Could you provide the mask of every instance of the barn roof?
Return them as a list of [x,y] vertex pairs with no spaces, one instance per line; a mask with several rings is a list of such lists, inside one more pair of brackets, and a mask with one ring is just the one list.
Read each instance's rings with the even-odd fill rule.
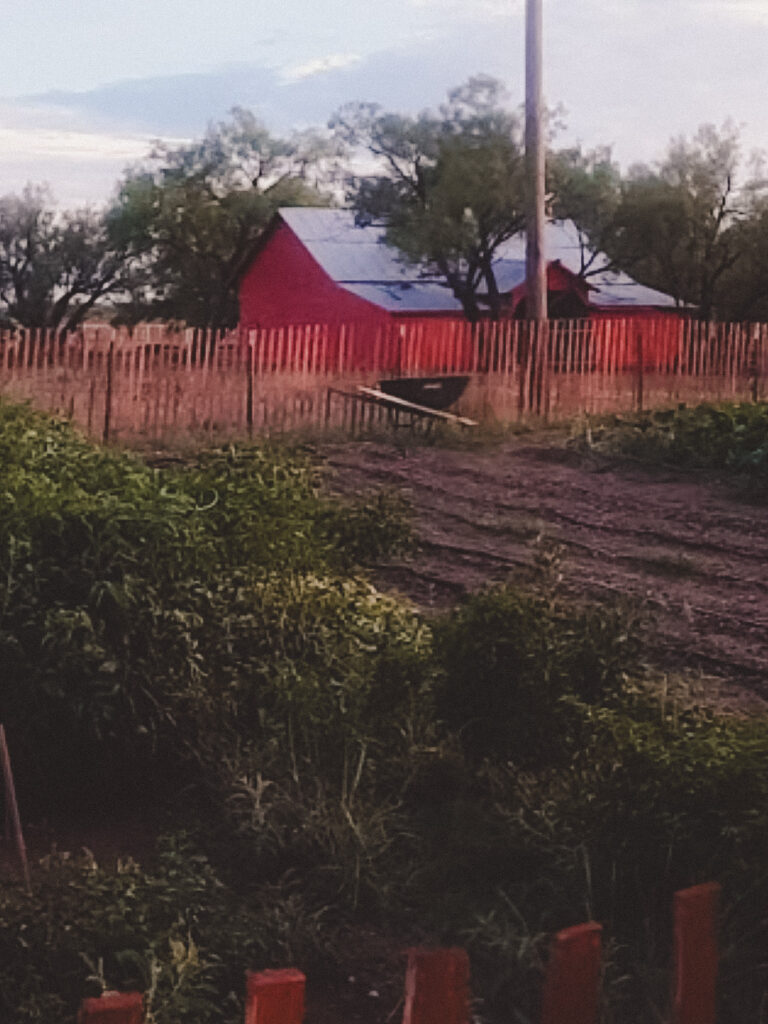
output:
[[[591,259],[589,276],[586,281],[595,293],[591,298],[592,305],[613,307],[634,306],[671,308],[675,306],[675,301],[671,296],[640,284],[624,272],[606,269],[609,261],[604,254],[598,253]],[[573,221],[549,221],[545,227],[544,246],[548,261],[556,260],[573,273],[579,275],[582,267],[582,251],[578,230]],[[518,235],[503,245],[503,257],[525,260],[525,235]]]
[[[384,229],[378,226],[357,226],[353,210],[311,207],[286,207],[279,210],[282,219],[332,280],[348,291],[387,310],[412,313],[461,311],[460,304],[442,280],[425,274],[420,267],[405,260],[396,249],[384,243]],[[604,269],[588,278],[592,304],[599,307],[673,307],[675,303],[670,296],[639,284],[626,274]],[[545,251],[550,262],[558,261],[568,270],[577,275],[581,269],[581,250],[577,229],[571,221],[548,222],[545,229]],[[500,293],[508,293],[525,283],[525,237],[521,234],[511,239],[500,248],[494,267]],[[592,266],[607,266],[607,258],[598,254]]]
[[338,282],[349,292],[390,312],[424,313],[461,311],[461,305],[446,285],[435,281],[405,281],[396,282]]

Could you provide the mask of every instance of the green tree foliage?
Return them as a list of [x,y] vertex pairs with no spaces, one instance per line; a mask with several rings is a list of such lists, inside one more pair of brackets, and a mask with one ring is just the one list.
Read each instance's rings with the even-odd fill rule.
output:
[[765,322],[768,318],[768,182],[762,162],[758,159],[752,178],[745,187],[742,200],[744,215],[732,228],[733,243],[740,257],[724,272],[719,284],[718,310],[721,320],[743,320]]
[[665,158],[655,166],[635,165],[622,185],[621,197],[610,228],[605,235],[605,248],[616,264],[646,284],[671,294],[679,304],[692,304],[703,318],[710,319],[716,311],[719,287],[725,274],[739,261],[738,233],[734,229],[743,211],[735,183],[739,162],[739,138],[737,129],[728,121],[720,130],[712,125],[702,125],[691,140],[681,137],[672,141]]
[[111,237],[132,256],[132,294],[121,310],[123,319],[131,322],[154,315],[181,320],[193,326],[210,327],[234,326],[238,321],[237,287],[274,212],[282,205],[322,205],[328,201],[309,181],[310,173],[333,153],[316,132],[290,143],[274,138],[248,111],[237,107],[229,120],[210,128],[203,139],[183,146],[157,145],[146,165],[128,174],[120,186],[118,196],[109,216]]
[[338,111],[330,125],[348,145],[376,157],[380,170],[375,174],[354,178],[350,184],[350,198],[361,222],[384,224],[387,242],[397,247],[407,259],[443,281],[459,301],[468,320],[476,321],[485,310],[498,319],[502,307],[492,263],[501,245],[524,227],[523,156],[519,118],[506,107],[504,90],[499,82],[488,76],[478,76],[450,92],[447,101],[437,113],[424,111],[415,117],[384,112],[375,104],[351,104]]
[[728,121],[720,128],[703,124],[691,140],[681,137],[672,141],[664,158],[653,165],[636,164],[623,176],[605,147],[586,152],[579,147],[553,152],[548,156],[548,183],[552,216],[571,219],[578,229],[582,254],[581,274],[586,277],[608,267],[624,270],[641,282],[673,296],[680,305],[691,305],[703,319],[755,320],[768,318],[768,204],[765,175],[758,162],[748,181],[739,185],[740,158],[738,130]]
[[613,160],[608,146],[584,152],[580,145],[563,150],[549,152],[547,159],[547,174],[551,216],[559,220],[572,220],[578,232],[581,260],[579,275],[586,278],[606,268],[605,251],[609,233],[613,227],[621,196],[622,182],[620,168]]
[[80,323],[99,300],[122,286],[123,252],[108,235],[102,215],[88,209],[68,213],[57,212],[48,190],[28,185],[21,195],[7,195],[0,198],[0,323],[31,328],[73,329]]

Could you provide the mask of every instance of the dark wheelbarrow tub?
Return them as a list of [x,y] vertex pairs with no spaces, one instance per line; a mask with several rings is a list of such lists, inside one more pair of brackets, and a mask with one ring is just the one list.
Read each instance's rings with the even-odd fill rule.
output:
[[437,410],[445,410],[456,402],[464,392],[469,381],[469,376],[442,376],[440,377],[414,377],[383,380],[379,381],[379,389],[389,395],[418,405]]

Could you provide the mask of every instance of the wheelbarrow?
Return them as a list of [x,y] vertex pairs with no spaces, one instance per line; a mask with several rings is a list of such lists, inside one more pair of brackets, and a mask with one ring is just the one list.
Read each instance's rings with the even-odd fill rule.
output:
[[379,391],[412,404],[436,410],[446,410],[456,402],[464,392],[469,381],[469,376],[442,376],[438,377],[407,377],[379,380]]

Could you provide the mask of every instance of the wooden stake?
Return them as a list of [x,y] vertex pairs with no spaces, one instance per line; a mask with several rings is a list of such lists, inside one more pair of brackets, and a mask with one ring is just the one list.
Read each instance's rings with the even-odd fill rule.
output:
[[9,751],[4,726],[0,724],[0,762],[3,774],[6,804],[6,825],[10,824],[21,865],[27,892],[31,894],[32,888],[28,860],[19,813]]
[[246,338],[248,363],[247,363],[246,386],[246,422],[249,439],[253,435],[253,398],[254,376],[255,342],[252,331]]
[[108,443],[110,435],[111,418],[112,408],[112,389],[113,367],[114,341],[110,341],[107,355],[105,408],[103,434],[103,444]]
[[716,935],[716,920],[720,886],[716,883],[709,883],[676,892],[674,902],[674,965],[673,1024],[716,1024],[716,987],[718,967],[718,953]]
[[541,1018],[542,1024],[596,1024],[598,1014],[602,955],[601,926],[591,922],[563,930],[556,935],[545,981]]
[[281,970],[266,970],[258,973],[246,972],[246,999],[245,1024],[301,1024],[304,1016],[305,984],[305,976],[295,968]]
[[402,1024],[470,1024],[469,963],[467,953],[461,948],[430,950],[414,948],[408,951],[408,959],[405,990],[405,1006]]
[[140,993],[124,993],[108,992],[97,998],[86,999],[81,1004],[77,1019],[77,1024],[142,1024],[144,1019],[143,1000]]

